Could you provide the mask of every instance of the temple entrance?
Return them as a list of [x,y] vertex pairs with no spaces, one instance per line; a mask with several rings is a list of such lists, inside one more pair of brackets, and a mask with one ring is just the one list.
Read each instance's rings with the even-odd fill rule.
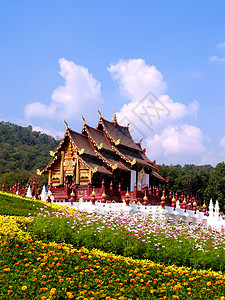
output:
[[68,179],[68,183],[70,187],[73,183],[73,176],[72,175],[68,175],[67,177],[66,175],[66,182]]

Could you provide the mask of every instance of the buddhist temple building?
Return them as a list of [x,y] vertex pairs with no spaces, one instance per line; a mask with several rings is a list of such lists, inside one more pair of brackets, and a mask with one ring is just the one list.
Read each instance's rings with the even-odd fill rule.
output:
[[76,132],[69,128],[66,122],[66,131],[61,141],[56,149],[50,153],[53,157],[52,161],[41,171],[38,170],[38,174],[48,174],[48,183],[55,187],[64,186],[66,182],[70,185],[75,182],[77,187],[84,187],[90,184],[95,187],[100,187],[104,178],[105,187],[109,188],[111,182],[113,182],[113,188],[118,190],[118,185],[121,185],[122,190],[133,190],[135,183],[137,184],[137,189],[141,190],[143,185],[149,186],[156,185],[160,182],[166,181],[158,174],[153,162],[145,155],[145,149],[142,149],[141,142],[137,143],[133,140],[129,130],[129,126],[122,126],[118,124],[115,112],[111,122],[103,118],[99,111],[99,121],[96,128],[87,125],[83,117],[84,124],[81,133]]

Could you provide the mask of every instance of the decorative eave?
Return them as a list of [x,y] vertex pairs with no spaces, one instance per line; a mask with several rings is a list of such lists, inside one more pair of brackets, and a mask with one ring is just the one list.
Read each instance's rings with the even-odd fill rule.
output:
[[[89,170],[90,168],[93,173],[98,172],[98,166],[96,166],[93,168],[79,156],[78,155],[78,160],[82,162]],[[107,172],[111,175],[113,174],[103,166],[100,166],[106,170],[106,172]]]
[[66,131],[58,146],[55,150],[56,151],[52,151],[54,152],[50,155],[52,156],[52,154],[55,155],[59,150],[64,142],[64,141],[66,137],[67,136],[68,136],[69,129],[67,128],[66,127]]
[[166,180],[160,175],[156,172],[154,171],[152,171],[151,175],[154,177],[158,178],[160,180],[165,182]]
[[147,163],[153,168],[151,169],[157,170],[157,168],[153,166],[153,162],[150,160],[148,158],[142,150],[142,155],[147,158],[150,162],[150,164],[147,160]]
[[130,169],[121,162],[119,161],[114,164],[114,165],[109,162],[103,155],[96,150],[94,149],[95,152],[98,157],[112,169],[112,171],[113,171],[118,168],[118,164],[124,165],[122,166],[128,171],[130,171]]
[[[117,146],[118,145],[120,144],[124,147],[128,149],[130,149],[138,151],[142,151],[142,149],[136,144],[131,136],[129,129],[129,126],[121,126],[115,122],[114,121],[110,122],[106,120],[100,116],[99,123],[98,121],[97,128],[98,128],[100,124],[101,124],[103,131],[106,135],[110,142]],[[110,133],[111,128],[114,132],[114,128],[113,130],[114,127],[117,132],[118,130],[118,138],[114,134],[114,136]],[[123,142],[126,141],[125,143]],[[124,141],[123,139],[124,137]]]
[[104,125],[104,122],[102,122],[102,118],[101,115],[98,123],[97,125],[97,129],[100,123],[101,124],[103,128],[103,130],[107,137],[108,139],[109,137],[110,141],[116,145],[117,142],[117,146],[120,142],[119,139],[117,141],[113,139],[111,135],[109,134]]
[[73,140],[73,138],[72,138],[70,133],[68,129],[68,135],[72,144],[75,149],[79,154],[80,155],[84,153],[85,151],[85,149],[83,148],[79,149],[78,147]]
[[132,167],[134,165],[134,161],[133,164],[131,160],[130,160],[125,156],[113,145],[111,145],[113,150],[123,159],[128,163],[131,164]]
[[[130,169],[120,161],[119,161],[113,165],[99,152],[97,151],[100,150],[103,148],[103,143],[97,143],[92,137],[85,123],[81,132],[83,133],[85,131],[92,144],[92,147],[96,155],[113,170],[117,169],[118,167],[118,163],[119,163],[128,171],[130,171]],[[101,131],[101,132],[104,136],[106,141],[111,148],[112,146],[108,140],[104,132]],[[116,154],[115,150],[113,148],[111,151],[109,150],[106,151],[113,154]],[[97,130],[96,128],[95,130]]]
[[96,142],[91,136],[87,128],[85,122],[83,128],[81,132],[85,131],[87,133],[88,137],[89,138],[91,142],[96,148],[101,149],[103,145],[102,142],[99,146],[97,142],[96,144]]
[[[95,148],[95,147],[98,148],[101,146],[97,144],[92,138],[86,127],[86,125],[85,123],[83,128],[88,135],[88,137],[91,141],[92,145],[91,143],[91,146],[93,149],[96,155],[108,166],[113,170],[117,168],[116,167],[115,165],[117,164],[113,165],[106,160]],[[83,130],[82,131],[83,133]]]
[[37,175],[40,175],[46,172],[52,165],[59,157],[57,156],[56,155],[53,159],[42,171],[38,170],[37,171]]
[[70,141],[72,144],[74,148],[78,153],[81,152],[81,154],[84,153],[84,149],[79,149],[76,145],[71,137],[69,130],[69,129],[67,126],[66,131],[63,138],[62,138],[60,143],[54,152],[53,151],[49,151],[51,152],[50,155],[55,157],[53,159],[42,171],[37,171],[40,175],[46,172],[59,157],[56,155],[59,151],[63,144],[66,137],[67,136],[69,137]]
[[97,167],[93,169],[94,168],[89,167],[91,166],[89,165],[85,162],[84,161],[80,156],[78,156],[78,160],[82,162],[87,168],[91,169],[93,173],[97,171]]
[[113,165],[108,161],[95,149],[94,150],[97,156],[113,170],[117,168],[118,166],[118,164]]
[[[100,144],[96,142],[97,141],[93,139],[85,123],[81,132],[85,131],[87,133],[88,137],[93,145],[99,150],[103,149],[105,144],[104,143],[100,143]],[[97,129],[93,128],[93,129],[99,131],[100,133],[104,135],[105,141],[111,148],[112,146],[107,137],[105,133],[105,132],[100,131]],[[105,149],[110,152],[115,152],[111,149]]]

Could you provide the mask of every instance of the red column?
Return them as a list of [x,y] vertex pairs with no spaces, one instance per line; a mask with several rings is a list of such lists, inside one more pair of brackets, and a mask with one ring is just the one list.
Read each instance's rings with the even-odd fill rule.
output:
[[169,196],[169,200],[172,201],[172,193],[170,189]]
[[89,180],[87,187],[87,196],[90,196],[91,191],[90,186],[90,182]]
[[149,192],[149,198],[151,204],[152,201],[152,187],[150,185]]
[[33,191],[32,195],[37,199],[37,185],[35,181],[33,182],[32,193]]
[[122,194],[121,187],[121,183],[119,183],[118,190],[120,194],[120,200],[121,202]]
[[113,182],[111,180],[110,187],[110,197],[113,197]]
[[[156,193],[157,203],[159,203],[159,190],[157,186]],[[165,192],[165,191],[164,190],[164,192]]]
[[20,195],[20,181],[18,181],[17,187],[18,195]]
[[101,191],[101,196],[104,192],[105,188],[104,183],[104,179],[102,180]]
[[138,199],[137,198],[137,185],[135,182],[133,196],[134,200]]

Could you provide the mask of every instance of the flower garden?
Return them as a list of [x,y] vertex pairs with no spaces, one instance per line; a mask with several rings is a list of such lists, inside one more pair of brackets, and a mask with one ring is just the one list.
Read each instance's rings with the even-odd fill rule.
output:
[[0,299],[109,299],[225,299],[225,233],[213,231],[201,226],[189,226],[179,223],[174,223],[170,220],[151,220],[148,216],[138,215],[101,214],[81,212],[63,207],[0,192],[0,294]]

